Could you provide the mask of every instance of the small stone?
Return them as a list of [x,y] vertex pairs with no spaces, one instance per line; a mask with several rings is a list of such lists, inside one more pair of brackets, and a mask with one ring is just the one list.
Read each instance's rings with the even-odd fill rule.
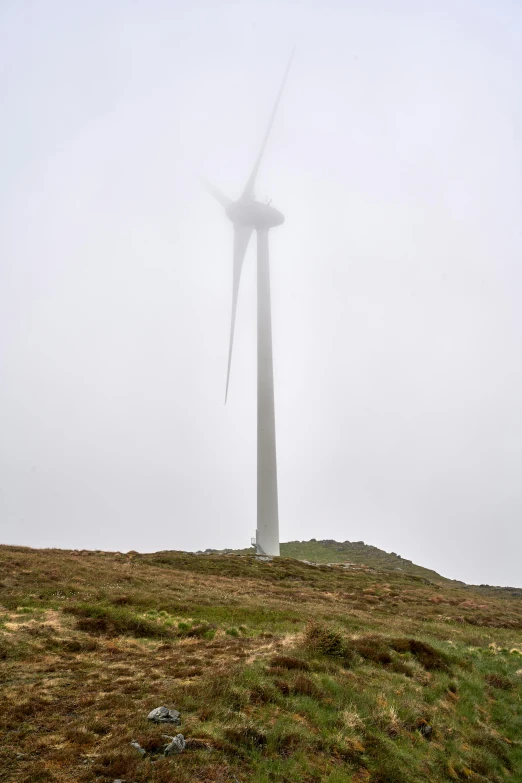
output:
[[152,710],[148,715],[148,719],[156,723],[171,723],[177,725],[181,725],[181,717],[179,711],[168,709],[165,705]]
[[420,732],[425,738],[429,738],[433,731],[432,725],[426,724],[421,726],[420,731]]
[[141,747],[141,746],[138,742],[134,741],[133,741],[129,744],[133,747],[140,753],[140,755],[144,756],[147,754],[146,753],[145,749]]
[[185,749],[186,743],[183,734],[179,734],[174,737],[163,735],[172,741],[165,747],[165,756],[181,753]]

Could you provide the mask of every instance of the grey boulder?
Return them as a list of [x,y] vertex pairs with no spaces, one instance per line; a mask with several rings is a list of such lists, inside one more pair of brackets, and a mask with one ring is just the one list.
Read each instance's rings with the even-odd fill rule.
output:
[[169,723],[177,725],[181,725],[181,718],[180,713],[176,710],[171,710],[164,706],[153,709],[148,715],[148,719],[156,723]]
[[163,735],[168,739],[172,741],[166,746],[164,751],[166,756],[181,753],[185,749],[186,743],[183,734],[179,734],[174,737]]

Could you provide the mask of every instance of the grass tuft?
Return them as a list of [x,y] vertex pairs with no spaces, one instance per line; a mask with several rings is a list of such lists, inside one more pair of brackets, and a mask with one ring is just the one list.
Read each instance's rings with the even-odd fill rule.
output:
[[308,662],[298,657],[285,655],[276,655],[270,659],[270,666],[273,668],[291,670],[310,671],[311,668]]
[[306,647],[317,654],[340,659],[346,662],[351,658],[351,653],[342,634],[324,623],[312,621],[308,623],[305,633],[304,642]]
[[77,629],[93,635],[112,637],[123,635],[129,635],[140,638],[154,638],[168,636],[169,632],[162,626],[138,616],[129,610],[112,608],[106,606],[84,604],[64,607],[63,611],[73,615],[78,618],[76,625]]

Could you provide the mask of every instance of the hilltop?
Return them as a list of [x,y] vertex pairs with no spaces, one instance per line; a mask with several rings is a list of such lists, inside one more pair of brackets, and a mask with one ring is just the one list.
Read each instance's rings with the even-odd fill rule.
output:
[[[450,581],[436,572],[419,566],[395,553],[389,553],[376,547],[362,542],[338,542],[334,540],[318,540],[312,539],[308,541],[296,541],[281,543],[281,556],[316,563],[348,563],[354,565],[360,565],[379,570],[401,571],[405,573],[413,574],[435,582]],[[230,549],[220,550],[206,549],[205,554],[217,553],[226,554],[252,554],[252,549],[234,550]]]
[[[522,601],[520,592],[471,587],[436,576],[378,567],[362,562],[344,566],[345,550],[336,552],[342,563],[312,565],[296,558],[260,559],[251,554],[201,554],[167,551],[150,554],[29,549],[0,546],[0,656],[2,667],[0,778],[18,783],[98,783],[239,782],[411,783],[467,780],[497,783],[522,780]],[[182,727],[152,724],[146,717],[151,710],[162,705],[181,711]],[[181,730],[188,744],[180,755],[165,756],[162,748]],[[311,542],[326,550],[325,558],[339,544]]]

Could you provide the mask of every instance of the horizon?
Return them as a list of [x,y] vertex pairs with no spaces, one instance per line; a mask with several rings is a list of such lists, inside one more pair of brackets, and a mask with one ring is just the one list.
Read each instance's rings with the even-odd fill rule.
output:
[[[0,546],[38,551],[79,552],[128,555],[132,554],[145,555],[169,552],[185,554],[213,554],[226,555],[231,554],[239,556],[268,557],[256,553],[254,546],[239,548],[224,547],[219,549],[211,548],[192,550],[159,549],[141,550],[132,549],[128,551],[81,548],[59,547],[60,546],[38,547],[14,543],[8,544],[0,543]],[[382,552],[387,555],[395,555],[404,561],[427,571],[434,571],[437,575],[450,582],[455,582],[471,587],[488,587],[492,588],[522,590],[522,584],[507,584],[471,583],[456,577],[450,577],[433,569],[428,569],[421,563],[413,561],[395,552],[388,552],[367,542],[361,541],[337,541],[333,539],[317,539],[313,538],[307,541],[292,540],[292,541],[280,541],[281,546],[292,544],[326,543],[345,544],[361,544],[366,547]],[[396,572],[396,568],[388,569],[384,567],[368,566],[370,571],[374,570],[385,572],[389,570]],[[304,562],[301,558],[281,553],[278,557],[293,559]],[[344,561],[333,561],[329,563],[321,563],[326,565],[350,562],[348,559]],[[244,554],[244,549],[252,549],[252,552]],[[271,555],[268,559],[274,559]]]

